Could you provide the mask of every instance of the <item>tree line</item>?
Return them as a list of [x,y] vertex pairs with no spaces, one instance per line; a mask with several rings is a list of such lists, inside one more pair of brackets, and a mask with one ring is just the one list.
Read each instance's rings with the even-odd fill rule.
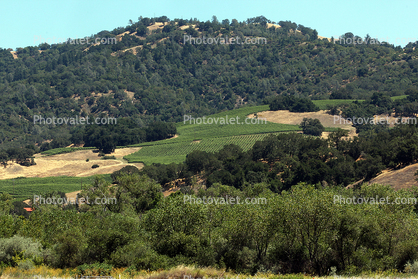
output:
[[170,122],[155,122],[145,127],[141,127],[133,119],[127,118],[120,118],[115,125],[107,124],[109,125],[90,125],[74,130],[70,138],[70,141],[75,144],[84,144],[85,147],[95,147],[105,153],[110,153],[114,151],[117,146],[124,146],[146,142],[161,140],[172,137],[176,134],[176,127],[174,123]]

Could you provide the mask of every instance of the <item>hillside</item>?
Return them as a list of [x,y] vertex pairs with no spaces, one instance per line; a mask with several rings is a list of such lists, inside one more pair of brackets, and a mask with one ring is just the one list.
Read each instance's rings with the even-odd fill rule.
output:
[[[0,149],[33,144],[41,145],[45,141],[59,138],[68,141],[75,126],[34,123],[34,116],[51,117],[74,117],[78,116],[105,117],[128,117],[134,120],[140,128],[157,120],[177,122],[186,114],[202,116],[247,105],[259,105],[264,103],[265,99],[278,94],[286,94],[315,99],[325,99],[343,93],[344,98],[366,99],[376,91],[388,96],[402,95],[408,89],[417,86],[418,52],[410,44],[404,49],[383,43],[379,44],[349,45],[318,36],[316,30],[287,21],[280,21],[273,26],[271,21],[261,16],[242,22],[228,20],[205,22],[194,20],[170,20],[166,17],[152,18],[141,18],[128,26],[100,32],[88,39],[92,40],[105,38],[108,43],[114,38],[116,43],[73,44],[75,43],[30,46],[12,51],[4,49],[0,50],[0,104],[3,108],[0,112]],[[190,44],[185,41],[185,36],[198,37],[251,39],[265,38],[267,43],[249,44]],[[354,34],[342,32],[343,38],[353,38]]]
[[375,183],[384,185],[388,185],[392,186],[395,190],[403,189],[407,189],[418,185],[417,176],[414,175],[418,170],[418,164],[413,164],[402,169],[385,171],[381,174],[369,181],[370,184]]

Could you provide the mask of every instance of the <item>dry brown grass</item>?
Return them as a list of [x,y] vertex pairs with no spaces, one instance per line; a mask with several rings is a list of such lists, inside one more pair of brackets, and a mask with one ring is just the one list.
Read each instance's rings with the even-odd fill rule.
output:
[[[350,122],[345,123],[342,121],[340,125],[339,121],[334,124],[334,116],[327,114],[325,110],[323,110],[316,112],[307,112],[301,113],[291,112],[287,110],[282,110],[278,111],[265,111],[257,113],[258,118],[261,119],[261,118],[274,123],[286,124],[299,125],[303,120],[303,118],[312,118],[320,120],[320,121],[324,127],[339,128],[344,129],[349,131],[349,137],[351,138],[357,135],[354,127],[352,127]],[[327,138],[329,133],[324,132],[322,137]],[[253,118],[255,115],[249,115],[248,118]]]
[[224,270],[220,270],[213,268],[198,268],[186,266],[178,266],[169,270],[158,271],[148,274],[148,279],[156,279],[179,278],[204,278],[202,277],[209,278],[221,278],[232,277],[232,275],[228,273],[228,275]]
[[281,28],[281,26],[277,24],[267,23],[267,28],[273,27],[274,26],[277,30],[277,28]]
[[10,51],[10,52],[12,55],[14,59],[18,59],[18,57],[16,51]]
[[194,24],[190,25],[184,25],[179,27],[179,29],[184,30],[189,28],[190,27],[196,30],[196,25]]
[[[130,148],[116,149],[111,155],[115,156],[117,159],[104,160],[91,150],[82,150],[70,153],[54,155],[52,156],[44,156],[40,154],[35,154],[35,159],[36,165],[28,167],[21,166],[15,163],[9,162],[9,165],[5,168],[0,168],[0,179],[9,179],[19,177],[39,177],[62,176],[67,176],[84,177],[99,174],[108,174],[118,170],[127,165],[133,165],[140,169],[143,167],[143,164],[137,163],[128,164],[122,157],[137,151],[141,148],[139,146],[134,148]],[[99,164],[99,167],[94,169],[90,168],[95,164]],[[85,161],[89,158],[89,162]]]
[[370,183],[375,183],[393,186],[392,187],[396,190],[409,188],[413,186],[418,186],[418,182],[416,180],[418,177],[414,175],[418,169],[418,163],[406,167],[399,170],[386,170],[376,177],[371,180]]
[[[291,278],[305,278],[332,279],[336,276],[314,276],[298,274],[293,276],[290,274],[285,275],[269,273],[258,273],[252,276],[248,274],[238,274],[231,272],[227,272],[223,269],[217,269],[209,267],[201,268],[185,266],[178,266],[169,270],[162,270],[149,272],[144,270],[139,271],[135,271],[131,274],[127,273],[125,268],[114,268],[110,274],[113,278],[126,279],[130,278],[133,279],[165,279],[204,278],[226,278],[234,279],[263,278],[269,279],[278,278],[282,278],[286,279]],[[34,278],[34,276],[40,276],[40,278],[75,278],[76,269],[68,269],[64,270],[60,269],[55,269],[44,266],[40,266],[30,270],[22,270],[16,267],[9,267],[4,270],[1,278],[10,279],[21,279]],[[366,276],[337,276],[342,279],[381,278],[406,278],[418,278],[412,274],[406,274],[392,273],[391,275],[387,275],[381,272],[377,272]]]
[[132,101],[134,98],[134,94],[136,93],[129,91],[125,90],[123,91],[127,94],[128,98],[130,98]]
[[127,31],[122,33],[118,35],[116,35],[116,37],[117,41],[121,41],[123,36],[126,34],[129,34],[131,32]]
[[163,29],[165,24],[169,24],[167,23],[159,22],[155,22],[154,24],[147,27],[149,31],[153,31],[159,29]]

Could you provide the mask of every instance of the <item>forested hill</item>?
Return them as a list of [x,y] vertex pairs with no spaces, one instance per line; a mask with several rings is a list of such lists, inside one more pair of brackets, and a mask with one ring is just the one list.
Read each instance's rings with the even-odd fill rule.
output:
[[[285,94],[314,99],[342,98],[365,99],[377,91],[390,96],[402,95],[406,89],[417,87],[418,51],[412,43],[403,48],[372,40],[365,44],[342,44],[355,36],[342,30],[342,41],[319,39],[317,31],[289,21],[273,22],[261,16],[243,22],[224,20],[218,21],[215,16],[211,21],[202,22],[195,19],[139,18],[137,22],[131,21],[129,26],[100,32],[90,38],[90,43],[97,38],[116,39],[117,43],[89,45],[71,42],[64,44],[42,44],[18,49],[14,52],[9,49],[0,49],[0,147],[4,148],[30,143],[38,143],[58,137],[69,138],[72,127],[68,125],[39,125],[33,123],[34,115],[45,117],[65,117],[106,115],[112,117],[130,117],[140,127],[155,121],[181,121],[184,114],[204,115],[249,104],[261,104],[267,97],[279,94]],[[186,35],[194,37],[240,37],[242,41],[246,38],[266,38],[267,43],[249,44],[190,44],[184,42]]]

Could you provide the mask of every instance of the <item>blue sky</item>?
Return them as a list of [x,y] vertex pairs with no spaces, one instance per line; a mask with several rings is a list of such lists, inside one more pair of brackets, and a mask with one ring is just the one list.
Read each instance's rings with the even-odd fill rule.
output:
[[92,35],[104,30],[112,30],[118,27],[127,26],[130,18],[136,22],[139,16],[150,17],[165,15],[171,19],[178,18],[188,19],[196,18],[202,21],[210,20],[214,14],[219,20],[236,18],[239,22],[251,17],[262,15],[273,21],[288,20],[305,26],[317,29],[320,36],[331,37],[337,37],[347,32],[351,32],[362,37],[368,34],[372,37],[397,45],[403,46],[410,41],[418,41],[417,19],[418,1],[414,0],[400,0],[396,1],[380,0],[350,0],[344,1],[336,0],[330,1],[320,0],[314,1],[284,0],[253,0],[249,1],[223,0],[198,1],[180,0],[139,0],[135,1],[121,0],[23,0],[7,1],[3,0],[1,6],[0,27],[0,48],[13,48],[39,45],[41,38],[78,38]]

